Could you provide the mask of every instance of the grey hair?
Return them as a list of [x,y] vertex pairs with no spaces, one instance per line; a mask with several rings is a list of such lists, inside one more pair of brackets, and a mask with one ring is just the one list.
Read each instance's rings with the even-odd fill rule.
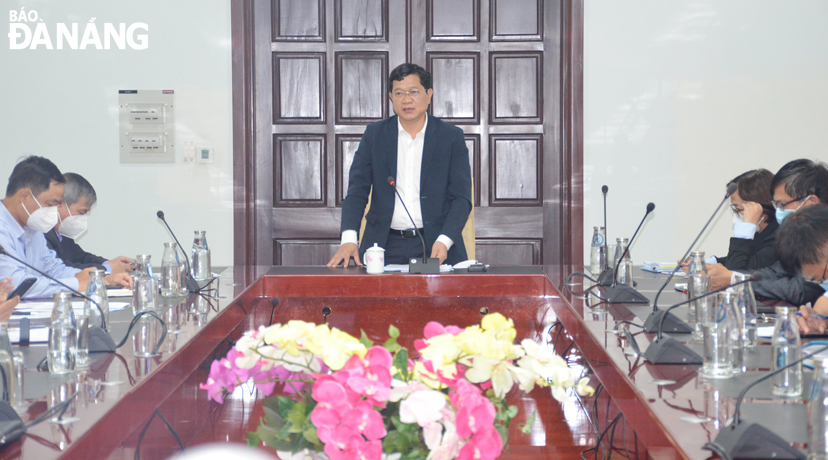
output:
[[84,197],[89,207],[96,203],[97,199],[96,192],[90,183],[83,177],[78,174],[72,173],[64,173],[65,187],[63,198],[67,207],[79,201]]

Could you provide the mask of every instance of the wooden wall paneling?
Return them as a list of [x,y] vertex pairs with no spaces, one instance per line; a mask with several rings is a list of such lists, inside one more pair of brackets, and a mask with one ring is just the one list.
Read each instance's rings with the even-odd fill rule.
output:
[[277,135],[273,136],[275,158],[273,176],[275,180],[273,207],[288,206],[324,206],[326,194],[326,172],[325,149],[325,135]]
[[337,239],[322,239],[318,240],[310,239],[274,239],[274,246],[273,265],[280,265],[298,266],[321,265],[325,265],[332,258],[339,246],[340,241]]
[[437,52],[433,53],[429,52],[426,56],[426,69],[432,73],[433,87],[437,89],[433,95],[430,110],[433,115],[449,123],[456,124],[478,124],[480,119],[480,84],[479,53]]
[[285,53],[275,52],[273,58],[273,123],[325,123],[325,97],[326,93],[325,82],[325,53]]
[[334,0],[335,8],[335,23],[336,41],[388,41],[388,0]]
[[480,207],[480,186],[482,182],[480,178],[480,134],[465,134],[465,142],[469,152],[470,164],[474,187],[473,205],[476,207]]
[[389,72],[388,61],[388,53],[381,51],[369,52],[339,52],[335,53],[336,67],[336,124],[366,124],[386,118],[388,113],[387,78]]
[[336,137],[335,161],[336,167],[336,176],[335,180],[336,188],[336,206],[341,206],[347,193],[347,189],[349,181],[349,171],[355,154],[358,148],[362,135],[338,135]]
[[490,57],[490,100],[489,119],[492,124],[512,124],[543,123],[543,52],[491,52]]
[[272,0],[272,41],[276,42],[283,41],[325,41],[325,0]]
[[491,0],[490,13],[490,40],[495,41],[542,41],[544,37],[543,20],[544,16],[543,12],[544,0]]
[[478,260],[485,261],[499,265],[537,265],[541,263],[542,257],[542,248],[541,239],[498,239],[476,238],[476,256]]
[[472,41],[476,42],[480,40],[480,0],[426,0],[426,41]]
[[538,206],[542,204],[543,189],[542,164],[543,152],[542,135],[530,134],[510,134],[506,135],[490,135],[489,169],[490,173],[490,206]]

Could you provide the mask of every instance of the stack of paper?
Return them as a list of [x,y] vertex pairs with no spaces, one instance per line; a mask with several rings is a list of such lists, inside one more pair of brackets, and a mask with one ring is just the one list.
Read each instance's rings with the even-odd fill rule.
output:
[[[642,270],[650,272],[670,275],[677,267],[676,263],[668,263],[648,262],[644,262],[644,267],[643,265]],[[686,277],[686,274],[680,269],[675,276],[680,277]]]

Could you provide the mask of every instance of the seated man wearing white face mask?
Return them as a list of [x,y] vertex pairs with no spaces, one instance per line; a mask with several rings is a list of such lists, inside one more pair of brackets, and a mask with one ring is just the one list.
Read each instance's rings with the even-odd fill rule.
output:
[[45,235],[48,245],[65,264],[72,267],[83,269],[92,267],[104,269],[108,273],[128,273],[132,271],[132,260],[124,255],[108,261],[103,257],[98,256],[85,251],[74,241],[87,231],[87,215],[97,200],[96,192],[89,182],[80,175],[66,172],[63,176],[65,180],[65,188],[62,202],[58,207],[58,224]]
[[[9,179],[5,197],[0,204],[0,246],[7,253],[27,263],[76,290],[84,291],[89,281],[88,271],[66,266],[48,247],[44,235],[58,223],[57,207],[62,201],[65,179],[55,165],[47,159],[31,155],[16,165]],[[0,279],[12,278],[12,284],[18,285],[31,276],[37,280],[23,297],[45,297],[67,289],[4,254],[0,254]],[[127,274],[107,275],[105,279],[108,285],[132,286],[132,280]]]

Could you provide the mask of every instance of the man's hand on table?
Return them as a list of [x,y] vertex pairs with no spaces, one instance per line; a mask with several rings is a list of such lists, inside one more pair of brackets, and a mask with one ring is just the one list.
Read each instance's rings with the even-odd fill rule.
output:
[[710,289],[711,291],[723,288],[730,285],[733,272],[725,268],[723,264],[708,264],[707,267],[710,278]]
[[133,287],[133,281],[130,275],[126,273],[116,273],[105,276],[104,281],[107,286],[118,286],[123,288],[132,289]]
[[351,259],[353,258],[357,266],[363,266],[359,258],[359,246],[353,243],[346,243],[341,245],[333,257],[326,266],[333,268],[341,264],[346,268],[349,264]]
[[813,309],[805,305],[800,307],[799,312],[801,316],[796,316],[800,331],[804,334],[817,333],[823,334],[828,328],[828,321],[820,318],[815,318],[814,315],[824,315],[828,316],[828,297],[821,296],[816,302]]
[[430,258],[438,258],[441,265],[445,261],[447,257],[447,253],[448,249],[442,242],[436,241],[433,245],[431,254]]

